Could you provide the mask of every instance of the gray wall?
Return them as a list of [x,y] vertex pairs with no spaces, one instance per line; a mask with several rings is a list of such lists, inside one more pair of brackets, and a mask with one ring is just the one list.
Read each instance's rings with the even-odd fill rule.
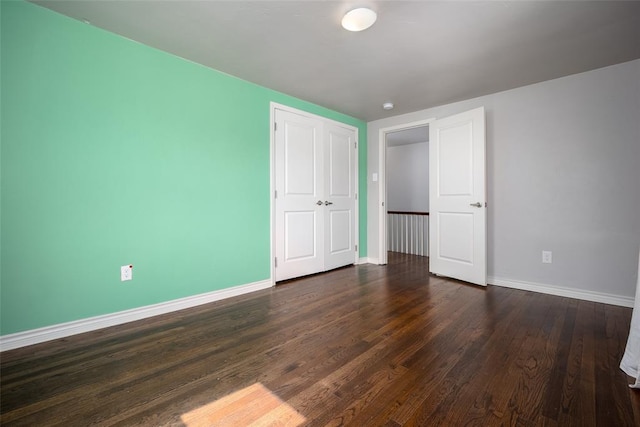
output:
[[393,211],[429,212],[429,205],[428,142],[387,147],[387,209]]
[[[368,123],[368,256],[374,263],[378,257],[378,182],[371,181],[371,174],[378,172],[379,129],[423,119],[440,118],[481,106],[486,108],[487,138],[488,236],[488,273],[490,278],[528,282],[633,298],[634,294],[640,238],[640,59],[613,66],[456,103]],[[541,250],[553,250],[553,264],[541,264]]]

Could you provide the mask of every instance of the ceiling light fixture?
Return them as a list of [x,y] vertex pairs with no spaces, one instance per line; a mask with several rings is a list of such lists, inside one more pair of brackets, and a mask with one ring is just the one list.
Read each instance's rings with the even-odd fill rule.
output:
[[386,102],[382,104],[384,110],[390,110],[394,108],[394,104],[391,102]]
[[366,8],[357,8],[352,10],[345,14],[342,20],[342,27],[347,30],[356,32],[364,30],[372,26],[375,22],[377,18],[377,14],[373,10]]

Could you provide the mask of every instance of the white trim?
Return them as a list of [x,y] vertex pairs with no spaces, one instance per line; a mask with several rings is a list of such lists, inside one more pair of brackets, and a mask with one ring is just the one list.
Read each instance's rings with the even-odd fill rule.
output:
[[634,307],[634,298],[612,294],[563,287],[552,285],[515,280],[489,276],[488,283],[492,285],[523,290],[552,295],[572,298],[594,302],[626,307]]
[[0,351],[5,351],[86,332],[126,323],[189,308],[269,288],[275,284],[270,280],[261,281],[219,290],[156,304],[99,316],[69,322],[7,335],[0,336]]
[[378,255],[379,265],[387,264],[387,239],[386,200],[386,153],[387,149],[386,134],[392,132],[414,128],[428,125],[436,120],[435,118],[430,118],[417,121],[391,126],[379,129],[379,159],[378,172],[379,178],[378,192],[379,190],[378,198],[379,204],[378,209],[379,213],[378,215],[379,219],[378,230],[379,235],[378,242],[379,242]]
[[355,252],[354,261],[354,265],[359,263],[360,244],[359,239],[359,205],[362,194],[360,194],[359,177],[359,155],[361,147],[361,142],[359,139],[359,129],[358,127],[317,115],[309,112],[274,102],[270,102],[270,207],[270,224],[271,252],[270,256],[271,268],[271,279],[275,287],[275,256],[276,252],[275,241],[275,194],[275,110],[279,110],[306,117],[317,119],[354,131],[357,145],[355,159],[355,191],[357,195],[355,202],[355,223],[354,236],[355,244],[358,248]]
[[270,101],[270,119],[269,123],[270,127],[270,171],[270,223],[270,255],[269,259],[270,265],[270,278],[275,286],[275,256],[276,252],[275,241],[275,223],[276,219],[275,212],[275,161],[275,111],[278,104]]
[[361,257],[356,261],[356,265],[371,264],[378,264],[377,259],[373,258],[365,257]]

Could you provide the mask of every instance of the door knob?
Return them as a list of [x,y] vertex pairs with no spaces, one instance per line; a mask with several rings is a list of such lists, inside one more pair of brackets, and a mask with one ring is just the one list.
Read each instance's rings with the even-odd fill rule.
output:
[[480,208],[482,207],[482,204],[479,202],[474,203],[470,204],[470,206]]
[[320,206],[323,205],[323,202],[319,200],[316,202],[316,205]]
[[324,204],[328,206],[328,205],[332,205],[334,203],[327,201],[325,201]]

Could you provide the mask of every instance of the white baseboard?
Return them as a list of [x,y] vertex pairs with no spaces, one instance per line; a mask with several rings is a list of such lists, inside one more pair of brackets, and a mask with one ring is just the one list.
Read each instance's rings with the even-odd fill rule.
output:
[[[0,337],[0,351],[5,351],[52,340],[147,318],[233,297],[268,288],[273,286],[273,281],[265,280],[165,302],[110,314],[98,316],[7,335]],[[604,293],[567,288],[531,282],[522,281],[489,276],[487,281],[492,285],[541,293],[627,307],[634,307],[634,298]],[[357,264],[379,264],[378,258],[364,258],[358,260]]]
[[359,258],[357,265],[364,264],[377,264],[379,263],[377,258],[376,258],[362,257],[364,258]]
[[64,323],[8,335],[0,336],[0,351],[5,351],[69,336],[143,319],[229,298],[272,287],[274,283],[270,279],[215,291],[156,304],[123,311]]
[[581,290],[531,282],[522,281],[489,276],[488,279],[489,284],[503,287],[512,288],[529,291],[571,298],[626,307],[634,307],[634,298],[592,291]]

